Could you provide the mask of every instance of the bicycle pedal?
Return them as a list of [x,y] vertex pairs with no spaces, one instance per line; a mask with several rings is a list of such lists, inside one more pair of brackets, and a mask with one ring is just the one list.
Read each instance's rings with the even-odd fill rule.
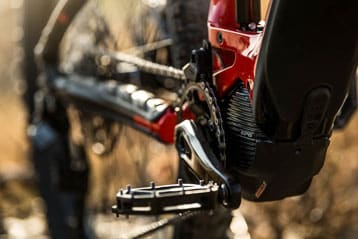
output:
[[205,185],[203,181],[198,184],[184,184],[180,178],[177,184],[165,185],[157,186],[152,182],[149,187],[132,188],[129,186],[124,190],[122,189],[116,194],[117,204],[112,207],[112,212],[117,215],[156,215],[168,213],[179,213],[187,211],[204,210],[214,210],[218,202],[218,194],[219,186],[211,182]]

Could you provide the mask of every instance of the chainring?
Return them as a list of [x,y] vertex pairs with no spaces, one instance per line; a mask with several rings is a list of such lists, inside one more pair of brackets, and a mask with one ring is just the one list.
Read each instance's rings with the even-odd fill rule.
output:
[[194,121],[202,130],[206,139],[217,158],[222,162],[225,167],[226,163],[226,148],[224,128],[220,110],[216,97],[212,88],[208,82],[200,81],[202,82],[190,82],[185,85],[182,92],[179,105],[180,109],[179,120],[183,120],[183,111],[188,107],[190,111],[194,116]]

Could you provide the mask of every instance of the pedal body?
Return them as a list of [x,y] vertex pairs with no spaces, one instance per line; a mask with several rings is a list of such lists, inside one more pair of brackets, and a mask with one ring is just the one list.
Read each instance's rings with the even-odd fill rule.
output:
[[156,215],[170,213],[179,213],[187,211],[204,210],[213,210],[217,206],[218,186],[211,183],[206,185],[202,184],[184,184],[180,179],[177,184],[159,186],[155,186],[153,182],[150,187],[132,188],[128,185],[126,190],[120,190],[117,194],[117,204],[112,207],[112,212],[118,215]]

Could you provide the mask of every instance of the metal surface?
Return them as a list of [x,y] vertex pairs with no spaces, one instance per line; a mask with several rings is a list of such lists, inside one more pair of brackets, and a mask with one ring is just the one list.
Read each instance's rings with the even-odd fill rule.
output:
[[[194,121],[204,129],[206,136],[206,141],[215,149],[214,152],[225,168],[226,162],[226,150],[225,135],[219,102],[217,100],[216,95],[213,89],[212,68],[211,64],[212,60],[212,53],[210,44],[208,42],[204,42],[203,47],[192,52],[191,62],[184,67],[184,73],[188,80],[183,86],[179,107],[181,111],[190,110],[194,117]],[[178,117],[179,121],[185,119],[180,113]]]
[[133,55],[128,54],[120,52],[115,52],[103,50],[95,49],[90,49],[93,56],[98,57],[104,56],[109,58],[113,62],[118,62],[118,63],[122,62],[134,65],[141,71],[152,74],[164,77],[167,77],[179,80],[184,80],[186,79],[182,70],[173,67],[152,62]]
[[238,208],[241,202],[241,190],[240,185],[237,179],[231,175],[229,173],[223,166],[221,162],[217,159],[212,150],[204,139],[203,135],[199,128],[190,120],[186,120],[176,126],[176,145],[180,159],[185,161],[185,162],[198,178],[208,181],[212,180],[220,185],[219,197],[218,199],[220,203],[229,208]]
[[[217,158],[225,165],[226,159],[226,150],[225,135],[223,126],[223,122],[221,116],[220,108],[216,100],[215,95],[213,91],[206,82],[202,82],[198,83],[189,83],[185,89],[182,97],[181,102],[182,108],[188,103],[190,108],[190,104],[200,107],[200,105],[204,104],[202,110],[208,110],[201,113],[205,115],[200,115],[201,111],[195,116],[197,124],[201,124],[206,131],[208,135],[207,142],[211,142],[213,147],[218,150],[214,150]],[[199,94],[204,101],[196,102],[194,98],[186,98],[195,94]]]
[[263,33],[260,31],[244,30],[240,28],[240,24],[237,20],[236,8],[235,1],[216,1],[212,0],[210,7],[208,21],[208,36],[210,43],[215,51],[216,60],[222,62],[221,66],[214,69],[214,83],[217,88],[217,98],[225,98],[226,94],[233,88],[239,79],[244,82],[246,87],[253,83],[255,62],[257,57],[261,42]]

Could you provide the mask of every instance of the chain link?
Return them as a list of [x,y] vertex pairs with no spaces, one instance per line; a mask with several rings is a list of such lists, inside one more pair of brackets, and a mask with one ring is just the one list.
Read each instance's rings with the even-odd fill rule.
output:
[[[191,82],[188,82],[182,70],[173,67],[152,62],[133,55],[120,52],[121,53],[114,53],[96,50],[92,53],[96,56],[105,56],[110,57],[111,60],[118,63],[122,62],[136,66],[141,71],[152,74],[170,78],[182,81],[182,92],[180,100],[182,106],[187,99],[190,90],[196,90],[203,95],[208,106],[210,117],[210,125],[214,126],[214,130],[210,130],[215,134],[213,136],[216,140],[219,151],[217,155],[224,165],[226,161],[226,147],[223,123],[219,106],[214,92],[209,83],[204,81],[195,83]],[[141,238],[154,232],[164,227],[175,224],[179,222],[190,218],[206,211],[189,211],[187,212],[181,213],[169,219],[163,219],[146,226],[135,232],[124,236],[124,238]]]
[[202,82],[196,82],[188,83],[184,88],[183,93],[181,97],[181,106],[187,101],[187,97],[191,94],[190,91],[198,91],[204,98],[208,106],[210,116],[209,125],[207,126],[215,128],[210,132],[212,132],[211,136],[216,139],[216,144],[218,148],[218,155],[216,155],[225,166],[226,160],[226,149],[225,136],[222,117],[221,116],[221,112],[215,95],[213,90],[210,86],[208,82],[200,81]]
[[110,61],[121,63],[121,62],[133,65],[137,67],[141,71],[155,75],[171,78],[178,80],[184,81],[186,78],[182,70],[173,67],[152,62],[130,54],[120,52],[114,53],[108,51],[100,50],[93,50],[92,52],[93,56],[108,57],[112,60]]
[[124,239],[138,239],[151,234],[167,226],[173,225],[183,221],[191,218],[197,215],[204,213],[208,213],[208,211],[188,211],[176,215],[170,218],[165,218],[142,227],[135,231],[119,238]]
[[212,124],[215,128],[213,137],[217,138],[216,139],[219,151],[219,155],[217,155],[225,167],[226,161],[226,147],[224,130],[223,123],[219,106],[214,92],[212,88],[209,83],[204,80],[196,83],[189,83],[184,74],[183,70],[179,69],[173,67],[152,62],[133,55],[128,54],[120,52],[114,53],[106,51],[96,50],[92,53],[96,55],[106,56],[110,57],[111,60],[115,62],[123,62],[134,65],[140,70],[144,72],[165,77],[167,77],[182,81],[182,88],[180,93],[181,97],[180,101],[183,103],[187,95],[186,91],[189,89],[194,87],[204,95],[210,111],[211,121]]

